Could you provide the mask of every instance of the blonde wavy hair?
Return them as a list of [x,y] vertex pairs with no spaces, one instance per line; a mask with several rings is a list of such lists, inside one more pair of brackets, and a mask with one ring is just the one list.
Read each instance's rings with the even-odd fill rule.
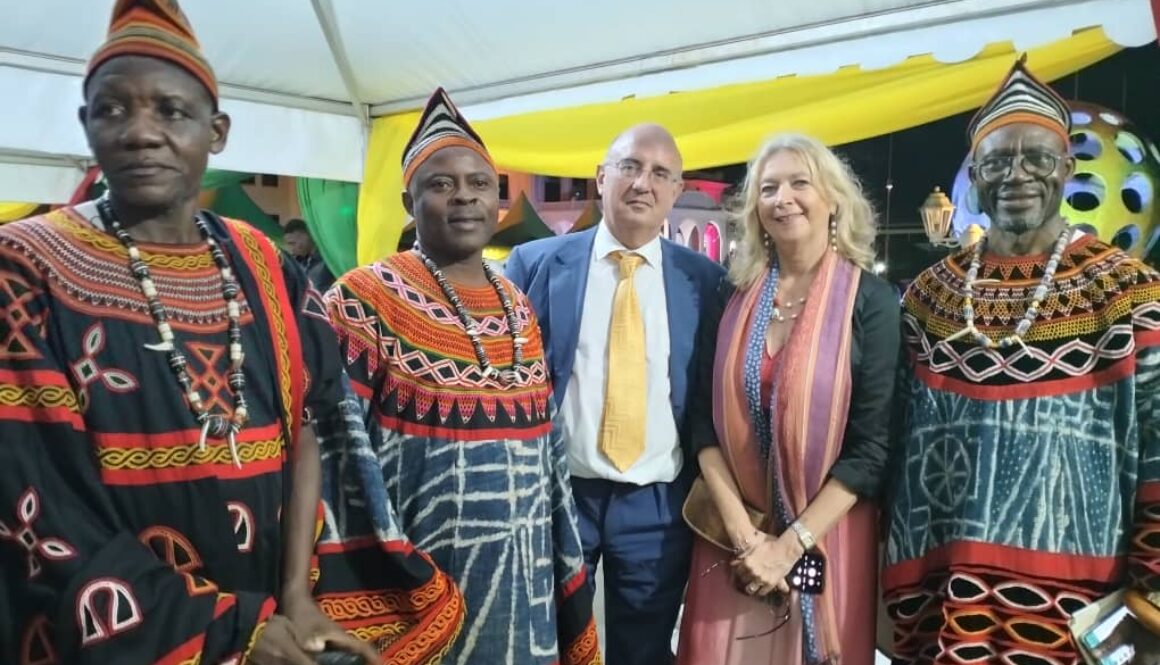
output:
[[773,136],[764,143],[749,166],[740,194],[734,203],[734,219],[742,229],[742,235],[731,261],[729,275],[732,282],[740,287],[748,287],[759,279],[771,260],[771,253],[763,243],[765,235],[758,216],[761,172],[768,160],[777,153],[787,151],[797,155],[806,165],[814,185],[827,202],[837,206],[836,221],[837,249],[839,254],[865,270],[871,270],[875,257],[876,217],[872,206],[864,195],[859,179],[846,162],[816,139],[802,134],[786,133]]

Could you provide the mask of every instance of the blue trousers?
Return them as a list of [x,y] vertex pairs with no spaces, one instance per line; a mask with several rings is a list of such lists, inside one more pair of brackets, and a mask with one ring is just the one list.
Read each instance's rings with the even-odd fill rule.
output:
[[579,528],[590,579],[594,585],[596,564],[603,559],[605,616],[605,648],[607,665],[667,665],[672,662],[671,639],[687,581],[691,555],[692,535],[681,516],[681,508],[691,483],[691,473],[684,473],[676,482],[641,485],[572,477],[573,491],[578,509]]

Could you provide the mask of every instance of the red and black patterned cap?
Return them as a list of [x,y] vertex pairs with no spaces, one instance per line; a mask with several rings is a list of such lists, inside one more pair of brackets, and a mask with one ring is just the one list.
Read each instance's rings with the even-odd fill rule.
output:
[[107,39],[92,56],[87,67],[85,84],[100,65],[115,57],[127,55],[136,55],[157,58],[173,63],[189,72],[206,87],[216,105],[218,101],[217,81],[212,69],[202,53],[199,43],[188,20],[175,0],[116,0]]

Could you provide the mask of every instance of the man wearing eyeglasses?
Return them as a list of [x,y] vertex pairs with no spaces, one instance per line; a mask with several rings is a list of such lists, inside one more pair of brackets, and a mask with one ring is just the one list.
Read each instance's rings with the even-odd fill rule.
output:
[[[901,414],[884,587],[898,662],[1018,662],[1026,665],[1079,662],[1080,654],[1068,620],[1080,608],[1124,588],[1133,602],[1160,617],[1146,595],[1160,587],[1160,275],[1118,249],[1071,228],[1059,212],[1065,184],[1076,164],[1068,152],[1071,112],[1051,88],[1035,79],[1020,59],[997,92],[970,123],[972,186],[992,223],[985,239],[923,272],[906,292],[903,321],[911,368],[899,394]],[[1134,636],[1136,649],[1145,650],[1146,634]]]
[[530,298],[539,318],[558,407],[562,413],[585,557],[591,573],[604,558],[607,662],[611,665],[668,663],[671,659],[670,642],[688,574],[691,538],[680,511],[695,472],[694,442],[711,436],[709,381],[697,374],[711,365],[722,296],[718,292],[725,270],[705,257],[659,236],[667,216],[683,189],[681,156],[672,136],[663,127],[641,124],[616,137],[595,174],[605,217],[595,229],[518,246],[508,258],[506,273]]

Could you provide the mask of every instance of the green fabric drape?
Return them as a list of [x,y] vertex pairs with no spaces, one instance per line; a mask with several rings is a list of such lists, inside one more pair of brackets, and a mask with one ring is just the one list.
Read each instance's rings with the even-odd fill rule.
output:
[[359,186],[355,183],[309,178],[297,178],[298,198],[302,214],[314,242],[331,273],[336,276],[340,276],[357,266],[357,213]]
[[211,169],[207,169],[202,180],[202,190],[217,190],[211,209],[220,215],[248,222],[276,242],[280,242],[283,235],[282,227],[259,207],[245,191],[241,183],[255,175],[248,173]]
[[283,229],[277,222],[263,211],[244,190],[240,184],[231,184],[223,187],[219,187],[211,209],[219,215],[248,222],[278,244],[282,241]]
[[254,176],[254,174],[232,171],[212,169],[207,169],[203,175],[201,186],[202,190],[208,190],[219,189],[231,185],[239,185],[245,180]]

